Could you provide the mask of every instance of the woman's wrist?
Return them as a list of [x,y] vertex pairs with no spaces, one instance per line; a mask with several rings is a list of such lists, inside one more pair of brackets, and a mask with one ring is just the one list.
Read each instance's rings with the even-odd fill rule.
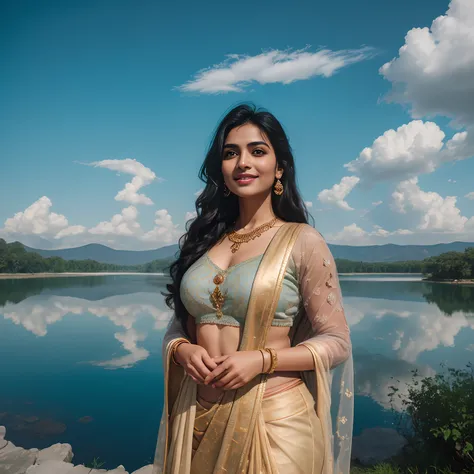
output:
[[261,373],[266,374],[272,374],[275,370],[277,366],[278,362],[278,358],[276,350],[271,348],[267,348],[263,349],[259,349],[260,354],[261,352],[262,364]]
[[181,365],[180,364],[176,358],[178,354],[179,347],[185,344],[190,344],[190,341],[184,338],[179,338],[181,339],[176,340],[173,345],[171,349],[171,358],[173,362],[177,365]]

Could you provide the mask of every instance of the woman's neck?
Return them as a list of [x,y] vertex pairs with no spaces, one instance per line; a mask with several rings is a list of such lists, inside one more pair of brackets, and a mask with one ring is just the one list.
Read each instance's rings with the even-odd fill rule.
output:
[[270,221],[276,217],[273,211],[271,203],[271,196],[270,194],[262,200],[257,197],[243,199],[239,199],[239,216],[237,219],[234,229],[248,232],[261,225]]

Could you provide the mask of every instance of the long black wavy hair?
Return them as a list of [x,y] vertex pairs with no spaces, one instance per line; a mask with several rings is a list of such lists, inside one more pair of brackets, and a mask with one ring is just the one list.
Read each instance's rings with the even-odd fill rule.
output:
[[221,167],[225,139],[233,128],[250,123],[258,127],[269,139],[274,149],[278,166],[283,169],[282,183],[284,188],[283,194],[279,196],[271,192],[273,213],[279,218],[288,222],[308,223],[309,214],[297,188],[294,161],[289,141],[280,123],[273,114],[252,104],[241,104],[229,111],[218,125],[199,173],[199,177],[206,185],[203,191],[196,200],[195,205],[197,217],[187,221],[186,226],[187,231],[179,240],[179,257],[168,267],[173,282],[167,285],[168,293],[162,293],[169,308],[174,310],[186,333],[188,314],[180,298],[179,290],[182,278],[188,268],[219,240],[223,235],[236,221],[239,215],[238,196],[232,193],[224,198],[224,180]]

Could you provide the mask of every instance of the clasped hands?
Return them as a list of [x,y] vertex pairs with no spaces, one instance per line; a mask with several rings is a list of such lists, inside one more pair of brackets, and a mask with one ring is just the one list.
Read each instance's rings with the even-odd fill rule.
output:
[[238,351],[232,354],[216,357],[211,357],[203,347],[189,343],[179,345],[176,351],[175,356],[176,361],[183,367],[186,372],[196,383],[207,385],[225,390],[232,390],[240,388],[262,372],[263,368],[262,354],[258,351]]

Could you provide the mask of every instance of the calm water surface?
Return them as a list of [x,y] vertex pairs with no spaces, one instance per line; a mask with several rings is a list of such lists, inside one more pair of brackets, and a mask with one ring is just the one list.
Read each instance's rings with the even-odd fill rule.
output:
[[[102,468],[111,469],[122,463],[129,472],[152,462],[161,412],[163,383],[162,379],[161,342],[170,314],[160,293],[167,281],[164,277],[139,275],[135,276],[113,276],[0,280],[0,425],[7,426],[7,438],[18,446],[43,448],[57,442],[71,443],[74,453],[74,463],[90,463],[95,456],[106,462]],[[371,427],[393,427],[393,418],[387,393],[397,379],[402,385],[409,381],[415,368],[423,375],[432,375],[442,370],[443,363],[450,367],[463,368],[470,361],[474,363],[474,288],[423,282],[420,275],[340,275],[346,313],[352,333],[356,384],[354,436]]]

